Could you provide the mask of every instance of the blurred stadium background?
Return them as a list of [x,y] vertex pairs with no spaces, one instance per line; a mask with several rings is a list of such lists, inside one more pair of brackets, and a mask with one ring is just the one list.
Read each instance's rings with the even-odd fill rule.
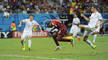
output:
[[[18,27],[19,21],[23,19],[28,18],[28,17],[31,12],[34,16],[34,20],[35,20],[46,30],[45,26],[42,26],[46,23],[42,23],[46,20],[58,19],[62,21],[63,21],[64,25],[65,24],[72,22],[72,17],[73,19],[72,13],[73,15],[74,11],[77,11],[83,13],[87,16],[89,16],[91,12],[90,10],[93,5],[96,5],[98,10],[102,13],[103,18],[104,22],[104,29],[103,29],[105,33],[108,33],[108,26],[107,28],[108,22],[108,8],[107,4],[108,6],[107,2],[108,2],[107,0],[2,0],[4,1],[0,0],[0,31],[4,32],[11,31],[10,26],[10,25],[12,22],[13,21],[15,22],[17,29],[17,31],[21,30],[22,32],[23,28],[23,27],[19,29]],[[87,23],[84,19],[80,18],[81,20],[81,24],[87,24]],[[9,17],[7,18],[3,17],[7,14],[8,15],[9,13]],[[24,27],[24,24],[23,25]]]
[[[0,0],[0,60],[20,60],[18,59],[25,60],[61,60],[107,60],[108,52],[108,45],[107,41],[108,37],[107,38],[108,30],[108,0]],[[76,11],[84,14],[89,17],[91,14],[90,8],[91,9],[93,5],[96,5],[99,12],[101,12],[104,21],[103,30],[105,36],[101,36],[97,37],[96,45],[98,45],[96,51],[99,53],[95,54],[91,54],[90,47],[86,46],[86,44],[82,42],[81,43],[76,41],[75,46],[77,47],[73,48],[71,46],[67,46],[70,44],[62,43],[61,43],[63,50],[57,52],[53,51],[55,45],[52,39],[53,38],[33,38],[33,46],[31,52],[22,52],[20,48],[19,38],[15,39],[11,37],[13,37],[12,30],[10,27],[11,23],[14,21],[16,25],[16,30],[19,31],[23,31],[25,25],[23,24],[22,26],[24,27],[19,28],[18,25],[20,21],[21,20],[29,17],[29,14],[33,14],[35,20],[40,24],[43,29],[43,30],[47,31],[47,26],[46,28],[47,21],[55,19],[59,19],[60,20],[66,25],[69,30],[70,28],[70,26],[67,26],[67,24],[72,22],[73,16],[72,14]],[[81,24],[87,24],[87,21],[80,17],[80,15],[79,14],[80,21],[81,19]],[[17,35],[21,35],[19,32]],[[84,31],[82,28],[82,32]],[[89,38],[92,39],[92,37]],[[36,34],[38,34],[37,32]],[[46,34],[45,36],[47,36]],[[40,44],[41,42],[41,46]],[[5,38],[7,39],[4,39]]]

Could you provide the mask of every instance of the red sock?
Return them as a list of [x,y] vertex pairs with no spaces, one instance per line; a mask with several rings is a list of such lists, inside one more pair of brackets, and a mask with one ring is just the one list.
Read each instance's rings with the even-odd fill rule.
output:
[[78,41],[80,41],[80,35],[78,38]]

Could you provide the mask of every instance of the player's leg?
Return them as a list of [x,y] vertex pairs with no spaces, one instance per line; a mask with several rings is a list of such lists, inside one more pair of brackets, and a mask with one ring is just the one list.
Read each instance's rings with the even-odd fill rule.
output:
[[94,44],[97,36],[97,35],[98,34],[94,34],[93,38],[93,42]]
[[97,47],[94,45],[93,44],[88,38],[88,32],[86,31],[84,32],[84,36],[83,40],[90,45],[93,49]]
[[94,44],[97,36],[98,33],[99,35],[100,27],[99,27],[97,28],[93,31],[94,38],[93,36],[93,42]]
[[57,37],[57,33],[55,31],[52,36],[55,43],[57,47],[56,50],[57,50],[61,48],[58,41]]
[[80,30],[77,29],[73,30],[73,37],[74,39],[77,38],[79,42],[80,40],[80,36],[78,35],[79,31]]
[[31,47],[31,43],[32,45],[31,41],[32,33],[31,33],[29,34],[28,35],[28,48],[30,51]]
[[[58,31],[61,33],[58,34],[57,39],[60,41],[67,42],[71,42],[72,46],[73,44],[73,39],[72,34],[67,33],[67,30],[66,29],[62,29]],[[71,35],[71,36],[70,37],[70,35]]]
[[78,41],[82,40],[81,39],[79,35],[77,35]]
[[25,51],[25,43],[24,42],[26,38],[26,33],[23,33],[21,37],[21,40],[22,50]]
[[63,39],[60,41],[69,42],[73,45],[71,46],[74,46],[74,38],[71,36],[66,36],[61,38]]
[[73,26],[72,26],[69,33],[68,32],[68,36],[71,36],[67,38],[71,38],[71,40],[70,45],[71,43],[73,47],[74,45],[75,34],[74,31],[75,31],[75,27]]
[[24,46],[24,38],[21,38],[21,45]]
[[82,40],[80,38],[80,28],[78,28],[77,35],[78,41]]

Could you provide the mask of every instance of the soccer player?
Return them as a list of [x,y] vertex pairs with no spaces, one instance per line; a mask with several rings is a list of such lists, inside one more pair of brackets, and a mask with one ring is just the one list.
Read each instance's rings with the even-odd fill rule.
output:
[[[56,46],[57,46],[56,51],[59,50],[61,48],[58,41],[64,41],[65,42],[67,41],[67,42],[71,42],[72,45],[73,45],[73,39],[72,36],[68,36],[68,34],[67,34],[67,29],[66,26],[63,23],[61,23],[61,21],[58,20],[51,20],[48,25],[47,27],[50,27],[50,28],[53,27],[53,29],[51,31],[52,32],[52,37],[53,37],[54,41],[56,43]],[[58,30],[55,30],[55,29],[58,29]],[[52,32],[53,30],[54,32]],[[54,31],[55,30],[55,31]]]
[[73,34],[74,39],[76,37],[77,37],[80,42],[80,36],[77,36],[80,32],[80,29],[78,25],[80,24],[80,20],[76,14],[74,14],[73,22],[70,24],[68,25],[72,25],[71,30],[70,28],[70,33]]
[[96,44],[95,46],[88,38],[88,36],[96,34],[100,33],[99,32],[100,28],[103,24],[102,16],[101,15],[98,11],[96,7],[92,7],[91,12],[92,10],[92,14],[91,14],[90,18],[88,18],[85,16],[83,15],[85,14],[81,14],[81,15],[85,20],[89,22],[88,25],[79,25],[79,27],[84,28],[85,28],[84,37],[84,39],[83,40],[87,43],[94,49],[96,48]]
[[24,42],[27,37],[28,39],[28,48],[30,51],[31,47],[31,43],[32,33],[32,29],[34,25],[38,25],[42,33],[42,30],[39,24],[34,20],[33,21],[33,16],[31,15],[30,14],[29,19],[25,19],[20,21],[19,27],[21,27],[22,23],[24,22],[26,24],[22,35],[21,38],[22,50],[25,51],[25,46]]

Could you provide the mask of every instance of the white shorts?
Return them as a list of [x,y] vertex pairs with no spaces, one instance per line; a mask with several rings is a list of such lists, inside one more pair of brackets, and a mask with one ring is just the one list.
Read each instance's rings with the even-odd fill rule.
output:
[[78,33],[80,33],[80,28],[76,26],[72,26],[70,30],[70,33],[74,34],[73,35],[73,37],[77,36]]
[[100,28],[102,27],[92,28],[91,28],[87,25],[85,25],[85,29],[84,36],[89,36],[90,34],[91,33],[96,32],[100,32]]
[[32,32],[23,32],[22,36],[21,34],[21,39],[25,39],[29,36],[33,37],[32,36]]

